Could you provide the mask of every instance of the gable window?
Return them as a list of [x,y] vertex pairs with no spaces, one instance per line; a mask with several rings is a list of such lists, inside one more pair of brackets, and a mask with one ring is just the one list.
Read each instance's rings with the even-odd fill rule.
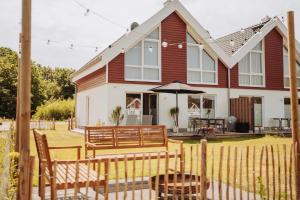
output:
[[216,61],[203,49],[203,45],[198,44],[192,37],[188,32],[187,35],[187,75],[188,83],[197,84],[216,84],[217,82],[217,72]]
[[160,63],[159,59],[160,53],[160,39],[159,28],[157,28],[144,39],[129,50],[125,52],[125,80],[134,81],[152,81],[156,82],[160,81]]
[[[290,86],[289,70],[288,53],[287,49],[284,48],[283,50],[283,54],[284,58],[283,56],[284,70],[284,86],[285,88],[289,88]],[[297,75],[296,73],[298,88],[300,88],[300,65],[297,61],[296,65]]]
[[263,52],[263,44],[261,41],[257,46],[252,49],[239,63],[239,85],[242,86],[247,86],[260,87],[264,86],[264,73]]

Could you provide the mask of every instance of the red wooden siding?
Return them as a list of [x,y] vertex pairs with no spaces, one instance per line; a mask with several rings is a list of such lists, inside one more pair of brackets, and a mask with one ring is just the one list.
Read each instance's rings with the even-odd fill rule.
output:
[[166,18],[161,22],[161,40],[169,43],[170,44],[174,43],[183,42],[183,48],[181,49],[178,48],[177,45],[170,45],[166,48],[162,48],[161,65],[162,63],[162,82],[167,83],[171,82],[175,80],[181,81],[183,83],[187,83],[187,48],[185,43],[186,41],[186,25],[184,21],[174,12]]
[[266,35],[264,39],[265,45],[265,87],[255,87],[239,86],[238,71],[238,64],[235,65],[231,70],[231,86],[232,88],[255,89],[278,90],[284,90],[283,73],[283,39],[282,37],[276,29],[274,29]]
[[92,73],[82,78],[77,81],[76,80],[77,92],[79,92],[84,91],[101,85],[105,84],[106,80],[106,67],[102,67],[104,68],[99,69]]
[[266,69],[265,71],[266,89],[273,90],[280,90],[284,88],[283,73],[283,39],[276,29],[273,29],[271,32],[266,35],[265,40],[265,63]]

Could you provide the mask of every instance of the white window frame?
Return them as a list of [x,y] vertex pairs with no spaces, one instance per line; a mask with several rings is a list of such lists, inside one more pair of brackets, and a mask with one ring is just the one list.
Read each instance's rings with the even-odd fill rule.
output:
[[[201,48],[201,45],[197,43],[197,44],[187,42],[187,50],[188,48],[188,46],[197,47],[199,48],[200,55],[199,56],[199,61],[200,65],[199,68],[189,68],[188,63],[187,66],[187,83],[190,84],[197,84],[214,85],[218,85],[218,63],[217,59],[210,55],[205,49],[206,48]],[[203,51],[205,51],[208,55],[209,56],[214,60],[215,65],[215,69],[214,71],[210,70],[203,70],[203,60],[202,55],[203,57]],[[206,73],[204,72],[210,73],[214,73],[215,75],[215,81],[214,83],[208,82],[203,82],[203,72]],[[200,72],[200,77],[201,81],[190,81],[188,75],[189,72]],[[187,54],[187,58],[188,60],[188,56]],[[193,39],[195,40],[194,37]],[[188,32],[187,34],[189,34]],[[188,50],[186,51],[188,52]],[[191,37],[191,34],[190,35]]]
[[[239,86],[254,87],[265,87],[265,44],[263,39],[261,42],[262,46],[262,50],[258,50],[252,49],[246,56],[249,54],[250,54],[250,66],[249,73],[242,72],[241,73],[239,69],[239,74],[238,78]],[[261,55],[262,73],[256,73],[252,72],[252,53],[260,53]],[[252,77],[253,76],[262,76],[262,85],[255,85],[251,83]],[[245,75],[250,76],[250,83],[248,84],[241,84],[240,81],[240,77],[241,75]],[[239,65],[240,67],[240,64]]]
[[[140,41],[127,50],[125,53],[130,50],[130,49],[135,47],[138,43],[141,43],[141,65],[126,65],[126,61],[124,61],[124,80],[127,81],[134,81],[153,82],[161,82],[161,30],[160,26],[159,26],[150,31],[149,34]],[[147,42],[157,42],[158,50],[158,66],[145,65],[144,62],[144,50],[145,52],[144,43]],[[127,78],[125,73],[126,67],[134,68],[138,68],[141,69],[141,79],[137,79]],[[144,71],[145,67],[147,69],[158,69],[159,71],[159,78],[158,80],[154,80],[144,79]],[[158,29],[159,35],[159,39],[153,39],[147,38],[148,35],[152,33],[152,32],[157,29]]]
[[[283,62],[283,77],[284,75],[283,79],[284,77],[283,81],[284,87],[285,89],[289,89],[290,87],[291,86],[287,86],[285,83],[285,80],[287,77],[290,82],[289,78],[290,80],[290,76],[288,73],[286,76],[285,71],[285,67]],[[288,51],[287,49],[283,48],[283,60],[284,58],[284,57],[288,57]],[[296,77],[297,81],[297,85],[298,85],[298,81],[300,81],[300,76],[298,76]],[[296,67],[297,69],[298,65],[300,66],[300,65],[296,60]],[[289,72],[289,66],[287,66],[288,70]],[[299,89],[300,89],[300,86],[296,87]],[[297,71],[297,70],[296,68],[296,73]],[[286,52],[284,51],[286,50]]]

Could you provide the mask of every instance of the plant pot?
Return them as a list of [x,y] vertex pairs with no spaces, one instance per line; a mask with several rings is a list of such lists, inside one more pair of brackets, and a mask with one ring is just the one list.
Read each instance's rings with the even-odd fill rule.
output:
[[177,126],[174,126],[173,129],[173,133],[178,133],[179,129]]

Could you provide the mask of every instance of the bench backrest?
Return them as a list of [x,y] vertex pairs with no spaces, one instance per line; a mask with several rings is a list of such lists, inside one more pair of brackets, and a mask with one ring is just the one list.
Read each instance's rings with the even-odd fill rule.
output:
[[98,150],[99,149],[127,148],[150,147],[167,147],[167,134],[165,126],[161,125],[145,125],[143,126],[89,126],[85,127],[85,142],[91,143],[96,145]]
[[47,139],[45,134],[43,134],[35,129],[33,129],[33,132],[35,140],[37,152],[39,160],[39,164],[40,163],[44,160],[48,161],[47,162],[47,166],[46,167],[49,171],[50,175],[52,175],[52,164],[49,149]]

